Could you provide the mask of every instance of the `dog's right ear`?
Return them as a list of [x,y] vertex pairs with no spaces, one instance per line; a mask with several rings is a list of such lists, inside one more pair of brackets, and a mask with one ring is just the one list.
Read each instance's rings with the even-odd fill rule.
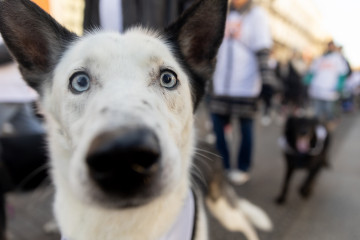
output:
[[28,0],[0,0],[0,31],[5,42],[10,51],[18,63],[23,77],[28,83],[32,87],[39,91],[42,84],[51,72],[69,43],[77,37],[74,33],[72,33],[60,25],[48,14],[35,4]]
[[175,45],[176,54],[182,61],[186,65],[185,69],[190,69],[190,73],[192,76],[192,84],[194,108],[195,109],[199,102],[205,91],[206,83],[212,76],[215,66],[217,53],[224,36],[225,23],[228,9],[228,0],[200,0],[195,2],[189,9],[187,9],[179,19],[165,30],[169,41]]

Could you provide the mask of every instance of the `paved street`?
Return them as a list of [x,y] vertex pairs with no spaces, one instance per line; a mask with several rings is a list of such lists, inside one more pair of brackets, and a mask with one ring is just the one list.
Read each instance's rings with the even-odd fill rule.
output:
[[[344,117],[339,127],[333,135],[330,156],[331,168],[322,172],[315,188],[314,194],[308,201],[300,198],[297,191],[304,176],[304,172],[297,172],[293,180],[289,193],[288,203],[284,206],[278,206],[274,204],[274,200],[280,190],[285,169],[285,165],[276,140],[281,135],[281,128],[274,123],[267,127],[256,125],[256,145],[254,166],[251,175],[251,180],[243,186],[237,187],[237,193],[263,208],[269,215],[273,221],[275,229],[270,233],[259,232],[261,240],[331,240],[360,239],[360,230],[359,226],[360,218],[360,150],[359,146],[360,132],[360,114],[352,114]],[[237,234],[227,234],[220,226],[212,231],[213,239],[244,239]]]
[[[331,169],[322,172],[312,198],[306,201],[302,200],[297,193],[301,179],[304,175],[300,171],[293,180],[287,204],[283,206],[274,205],[274,200],[280,189],[284,172],[284,163],[276,140],[281,135],[281,127],[274,123],[268,127],[256,126],[256,141],[255,160],[250,182],[237,188],[239,194],[265,209],[273,221],[275,228],[273,232],[269,233],[259,232],[261,240],[351,240],[360,239],[360,152],[360,114],[352,114],[344,117],[333,137],[331,156]],[[51,191],[47,188],[42,188],[37,191],[26,194],[13,194],[8,198],[11,203],[10,212],[10,230],[14,240],[58,240],[59,236],[55,234],[45,235],[42,229],[43,225],[51,219],[50,205]],[[221,226],[211,230],[212,240],[237,239],[243,239],[242,234],[227,234]],[[205,116],[197,117],[200,121]]]

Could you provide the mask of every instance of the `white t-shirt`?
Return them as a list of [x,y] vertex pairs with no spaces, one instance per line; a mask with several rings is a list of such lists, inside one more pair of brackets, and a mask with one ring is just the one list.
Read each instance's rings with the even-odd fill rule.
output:
[[237,97],[257,97],[260,92],[262,83],[256,56],[256,52],[263,49],[270,49],[272,46],[272,39],[265,12],[259,7],[253,7],[249,12],[242,14],[236,11],[231,11],[228,16],[226,24],[225,37],[219,50],[216,69],[214,75],[214,81],[213,88],[215,95]]
[[120,0],[101,0],[99,3],[100,23],[101,27],[106,30],[118,31],[123,32],[123,22],[122,5],[122,1]]
[[311,66],[310,70],[314,75],[309,90],[309,94],[312,98],[329,101],[333,101],[339,99],[339,93],[337,92],[337,88],[339,80],[339,77],[344,75],[348,72],[348,67],[343,57],[338,52],[335,52],[322,56],[314,61]]

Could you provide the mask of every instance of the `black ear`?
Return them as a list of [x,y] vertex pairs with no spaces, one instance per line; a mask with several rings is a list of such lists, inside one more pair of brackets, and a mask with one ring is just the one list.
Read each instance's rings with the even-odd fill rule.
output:
[[190,73],[192,76],[193,97],[195,109],[205,90],[206,81],[212,77],[216,61],[217,52],[223,38],[228,4],[228,0],[199,0],[192,6],[173,24],[165,30],[170,42],[174,43],[176,47],[178,57],[183,60],[186,69],[190,69]]
[[76,38],[76,35],[70,32],[60,25],[54,19],[35,4],[28,0],[0,0],[0,31],[5,42],[10,51],[18,63],[23,76],[29,85],[39,90],[41,84],[51,72],[70,41]]

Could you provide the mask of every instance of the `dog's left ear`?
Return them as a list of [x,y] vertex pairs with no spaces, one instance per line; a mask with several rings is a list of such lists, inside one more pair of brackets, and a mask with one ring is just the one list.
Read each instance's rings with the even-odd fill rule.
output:
[[54,19],[35,4],[28,0],[0,0],[0,31],[7,46],[14,57],[19,64],[20,70],[24,78],[28,83],[32,87],[39,91],[43,82],[51,72],[64,51],[68,42],[76,38],[76,35],[67,30],[55,21]]
[[211,79],[215,65],[217,52],[223,38],[228,5],[228,0],[199,0],[191,7],[174,23],[168,27],[165,31],[169,39],[176,47],[178,57],[183,60],[184,64],[186,65],[186,69],[190,69],[190,73],[192,78],[193,96],[194,104],[195,108],[203,95],[205,90],[206,81]]

